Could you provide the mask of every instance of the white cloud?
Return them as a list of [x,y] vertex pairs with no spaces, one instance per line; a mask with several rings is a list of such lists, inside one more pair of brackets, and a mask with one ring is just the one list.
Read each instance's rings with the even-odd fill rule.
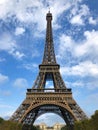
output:
[[[1,2],[0,7],[1,11],[0,9],[0,18],[3,19],[7,19],[5,18],[9,16],[12,17],[10,16],[15,15],[17,19],[21,22],[30,23],[30,22],[35,23],[37,22],[39,27],[44,26],[42,25],[46,25],[41,23],[43,23],[43,13],[45,16],[45,13],[47,9],[46,9],[41,1],[37,0],[34,2],[31,0],[25,1],[27,0],[18,0],[20,1],[12,0],[5,0]],[[8,4],[9,2],[9,6]],[[38,15],[39,13],[39,17]]]
[[30,65],[28,62],[27,64],[23,64],[23,67],[27,69],[28,70],[33,70],[33,72],[35,68],[38,68],[38,64],[34,63],[30,63]]
[[0,0],[0,4],[2,4],[6,2],[6,0]]
[[94,77],[98,76],[98,65],[93,63],[90,61],[86,61],[84,62],[80,62],[79,64],[69,67],[61,67],[61,73],[64,75],[72,75],[76,76],[74,75],[82,77],[88,76],[92,76],[91,77],[93,76]]
[[89,17],[90,11],[87,5],[83,4],[82,5],[78,4],[77,3],[74,7],[74,8],[71,9],[70,20],[70,22],[71,24],[84,25],[85,18],[88,17]]
[[72,82],[64,82],[68,84],[68,87],[84,87],[88,89],[89,91],[94,90],[96,90],[98,87],[98,59],[97,61],[98,53],[98,31],[93,30],[91,31],[85,31],[84,34],[85,39],[82,40],[77,42],[70,36],[65,35],[61,35],[60,39],[60,43],[58,49],[58,53],[57,57],[60,62],[61,60],[61,65],[62,65],[60,70],[65,79],[68,77],[74,78],[76,80]]
[[92,18],[94,17],[90,17],[89,19],[89,23],[95,25],[97,24],[97,20],[95,19]]
[[22,59],[25,55],[25,54],[20,52],[16,50],[14,51],[15,50],[11,51],[10,50],[10,54],[12,54],[15,58],[20,59]]
[[[8,12],[14,11],[11,9],[14,9],[13,3],[14,5],[13,1],[5,0],[0,0],[0,17],[1,19],[5,19],[6,15],[10,13]],[[9,7],[8,5],[9,2]]]
[[[1,19],[5,19],[9,16],[10,17],[14,15],[20,22],[25,23],[33,23],[37,25],[37,30],[41,30],[40,31],[44,30],[46,26],[45,15],[48,11],[48,7],[47,7],[49,3],[51,9],[50,9],[53,14],[53,22],[56,24],[54,24],[56,28],[60,27],[57,23],[57,19],[63,12],[67,10],[72,6],[74,5],[72,4],[76,4],[81,1],[79,0],[72,1],[70,0],[71,1],[64,0],[60,1],[62,0],[54,1],[56,0],[43,1],[45,2],[37,0],[33,2],[32,0],[27,0],[29,1],[23,0],[18,0],[20,1],[12,0],[1,0],[0,7],[1,11],[0,9],[0,17]],[[83,7],[82,7],[80,8],[85,8]],[[8,4],[9,2],[9,6]]]
[[91,31],[85,31],[84,34],[85,38],[86,36],[86,40],[81,42],[81,44],[76,46],[75,47],[75,55],[78,56],[82,56],[87,54],[90,55],[98,55],[98,41],[97,43],[98,39],[98,31],[93,30]]
[[81,41],[78,41],[78,44],[71,36],[63,35],[65,34],[61,35],[60,40],[60,42],[58,54],[57,56],[61,58],[63,58],[64,55],[66,55],[66,50],[67,52],[69,51],[73,57],[82,58],[84,56],[88,56],[88,58],[95,57],[95,59],[97,55],[98,57],[98,41],[97,43],[98,39],[98,31],[93,30],[91,31],[85,31],[84,34],[85,40]]
[[8,76],[4,75],[0,73],[0,84],[7,82],[9,80]]
[[[18,20],[22,23],[26,23],[27,26],[29,23],[36,24],[37,29],[36,32],[45,30],[46,24],[45,16],[48,11],[48,4],[50,5],[50,9],[53,14],[53,25],[55,29],[61,28],[59,24],[58,26],[57,19],[63,12],[69,10],[67,9],[71,8],[71,14],[69,15],[70,17],[70,21],[72,24],[76,24],[83,25],[84,23],[85,17],[88,17],[90,13],[90,11],[87,5],[81,3],[82,0],[68,0],[70,1],[64,0],[59,0],[55,2],[55,0],[51,0],[43,2],[43,1],[36,0],[35,2],[32,2],[32,0],[27,0],[29,1],[23,0],[18,0],[20,1],[12,0],[1,0],[0,7],[1,7],[0,16],[1,19],[6,19],[7,16],[10,16],[15,15]],[[15,34],[17,35],[22,34],[25,30],[22,28],[17,28]],[[90,22],[94,23],[94,20],[90,18]],[[9,2],[9,6],[8,4]]]
[[81,4],[81,8],[79,12],[81,15],[82,16],[86,16],[90,14],[90,11],[87,5],[83,4],[82,6]]
[[25,29],[21,27],[17,27],[15,31],[15,35],[17,35],[15,36],[23,34],[25,31]]
[[84,25],[83,20],[82,20],[80,15],[78,15],[74,16],[70,21],[72,25],[73,24]]
[[73,45],[73,41],[71,37],[63,34],[64,35],[61,35],[60,39],[60,43],[58,47],[58,53],[56,57],[60,59],[62,59],[65,55],[66,57],[66,52],[68,51],[72,51],[74,46]]
[[[76,88],[78,89],[83,88],[90,90],[88,91],[92,91],[98,89],[98,80],[95,76],[95,78],[91,77],[89,81],[86,76],[86,80],[82,79],[84,77],[80,78],[80,77],[74,81],[70,82],[71,81],[65,81],[67,87],[73,88],[77,89]],[[72,75],[71,76],[72,78]]]
[[10,37],[12,36],[8,34],[2,34],[2,37],[0,39],[0,49],[1,51],[5,51],[12,55],[13,56],[18,59],[20,59],[25,56],[24,54],[19,51],[18,52],[19,47],[16,43],[16,41],[12,39],[14,38]]
[[7,34],[4,34],[0,39],[0,50],[11,51],[15,49],[17,47],[14,40],[12,40],[11,36]]
[[27,88],[28,87],[28,83],[26,79],[22,78],[19,78],[15,80],[13,84],[15,87],[20,88]]
[[85,87],[85,83],[83,82],[81,81],[83,80],[79,80],[77,81],[71,82],[65,81],[66,85],[68,88],[79,87],[79,88],[82,87],[80,88]]

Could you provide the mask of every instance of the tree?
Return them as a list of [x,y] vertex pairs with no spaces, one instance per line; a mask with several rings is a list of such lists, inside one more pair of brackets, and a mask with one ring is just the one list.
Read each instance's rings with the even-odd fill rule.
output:
[[4,120],[4,119],[0,117],[0,122],[1,124]]
[[98,110],[96,110],[94,114],[94,115],[91,116],[91,120],[92,130],[98,130]]
[[62,127],[61,130],[71,130],[69,129],[73,130],[72,125],[71,127],[66,125]]
[[0,125],[0,130],[22,130],[22,125],[15,122],[7,121],[2,121],[2,123]]
[[16,122],[10,121],[6,121],[2,118],[0,118],[0,130],[40,130],[39,127],[36,127],[32,125],[25,125],[27,124],[23,125]]
[[66,130],[66,126],[64,126],[60,129],[62,130]]
[[32,125],[24,124],[22,128],[22,130],[40,130],[39,127],[34,126]]
[[94,115],[91,116],[91,119],[84,119],[86,120],[76,122],[74,126],[74,130],[98,130],[98,110],[96,110],[94,114]]

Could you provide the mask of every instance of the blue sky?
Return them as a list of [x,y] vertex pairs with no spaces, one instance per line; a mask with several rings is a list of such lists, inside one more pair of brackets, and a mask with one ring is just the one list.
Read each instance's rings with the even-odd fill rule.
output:
[[[46,25],[46,14],[48,11],[48,5],[50,5],[50,9],[53,16],[53,33],[55,50],[57,62],[61,66],[60,71],[67,87],[72,88],[73,96],[76,101],[89,117],[91,115],[95,112],[94,111],[98,109],[98,14],[98,1],[96,0],[35,0],[0,0],[0,116],[5,118],[11,116],[13,112],[14,112],[24,99],[26,95],[26,88],[32,88],[34,80],[36,79],[38,72],[38,65],[41,64],[43,56],[45,39]],[[51,124],[55,122],[59,121],[63,122],[61,118],[59,119],[56,115],[50,114],[46,115],[46,114],[37,119],[36,123],[45,121],[46,123]],[[51,123],[51,118],[55,121]]]

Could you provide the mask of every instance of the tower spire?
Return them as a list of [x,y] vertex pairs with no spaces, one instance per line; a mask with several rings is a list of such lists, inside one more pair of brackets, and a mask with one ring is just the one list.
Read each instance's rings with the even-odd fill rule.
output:
[[46,34],[45,47],[43,60],[42,64],[56,64],[56,61],[54,49],[53,39],[52,30],[52,14],[50,13],[50,9],[46,16],[47,24],[46,30]]
[[49,7],[49,14],[50,12],[50,5]]

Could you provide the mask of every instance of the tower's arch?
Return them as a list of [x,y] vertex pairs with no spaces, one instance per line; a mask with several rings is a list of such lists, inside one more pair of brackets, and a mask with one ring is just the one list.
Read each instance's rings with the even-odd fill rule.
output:
[[38,117],[37,117],[33,125],[36,125],[45,124],[50,127],[54,126],[55,124],[59,124],[66,125],[66,124],[63,118],[54,112],[47,112],[42,114]]
[[[77,120],[76,119],[72,112],[66,107],[60,103],[56,103],[55,105],[55,103],[51,103],[50,101],[50,103],[44,102],[43,103],[39,103],[36,105],[32,107],[29,107],[27,112],[26,112],[24,116],[20,121],[21,122],[24,124],[30,124],[34,123],[37,118],[42,115],[48,113],[54,113],[58,115],[64,120],[67,125],[73,125],[75,123],[73,122]],[[70,121],[70,124],[69,123]]]

